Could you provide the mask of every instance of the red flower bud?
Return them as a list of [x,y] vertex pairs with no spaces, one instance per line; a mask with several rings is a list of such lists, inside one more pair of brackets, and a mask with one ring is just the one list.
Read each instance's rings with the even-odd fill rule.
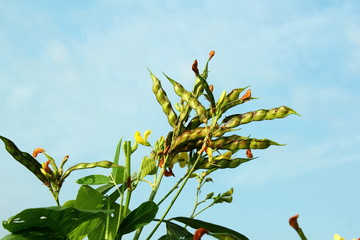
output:
[[246,154],[247,158],[253,158],[253,153],[252,155],[251,149],[247,149]]
[[204,234],[209,232],[207,229],[203,228],[199,228],[195,231],[194,236],[194,238],[192,239],[196,240],[200,240],[201,238]]
[[169,177],[170,176],[174,176],[175,178],[174,172],[173,174],[172,168],[167,168],[170,170],[165,169],[164,172],[164,176]]
[[198,64],[197,60],[195,60],[192,66],[192,70],[193,70],[196,76],[198,76],[199,75]]
[[299,214],[298,214],[294,216],[289,219],[289,225],[295,229],[297,232],[300,228],[297,221],[297,220],[299,216]]

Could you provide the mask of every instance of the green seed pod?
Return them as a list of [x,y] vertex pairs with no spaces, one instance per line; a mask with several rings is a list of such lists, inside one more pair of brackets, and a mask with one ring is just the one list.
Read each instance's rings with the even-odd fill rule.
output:
[[[183,145],[191,143],[197,143],[197,140],[203,140],[208,134],[208,130],[209,128],[200,127],[191,130],[187,130],[183,132],[180,136],[176,137],[172,144],[171,149],[170,147],[170,152],[172,152],[175,150],[179,150]],[[231,131],[228,129],[215,129],[213,133],[212,132],[213,137],[219,137],[226,133],[226,132]]]
[[208,158],[204,158],[204,159],[201,163],[196,166],[196,169],[217,169],[234,168],[238,167],[241,164],[249,161],[254,159],[244,158],[226,159],[221,159],[213,162],[209,162]]
[[[189,130],[194,129],[200,126],[203,122],[200,121],[200,117],[198,116],[194,116],[196,117],[193,117],[186,127],[185,130]],[[211,114],[210,109],[206,109],[206,115],[209,120],[211,118]]]
[[163,111],[166,115],[168,119],[169,124],[173,127],[175,127],[177,120],[177,116],[175,112],[172,107],[171,103],[167,96],[166,92],[162,88],[160,80],[158,79],[150,72],[151,77],[153,82],[152,91],[153,91],[155,95],[157,100],[161,106]]
[[270,109],[261,109],[256,111],[250,112],[248,112],[244,114],[237,114],[226,117],[223,121],[225,123],[224,127],[227,128],[233,128],[238,126],[241,124],[246,124],[253,121],[272,120],[276,118],[284,118],[291,114],[293,114],[300,115],[290,108],[285,106],[281,106],[281,107]]
[[234,151],[241,149],[265,149],[272,145],[276,145],[280,146],[283,144],[279,144],[271,140],[267,139],[259,139],[243,137],[235,135],[231,135],[233,136],[225,137],[221,137],[212,142],[212,146],[210,146],[214,149],[225,149],[229,150]]
[[6,150],[12,155],[12,157],[24,166],[34,174],[38,179],[44,183],[47,183],[48,181],[47,179],[41,171],[42,165],[34,158],[29,154],[25,152],[20,151],[14,143],[10,140],[0,135],[0,139],[4,142]]
[[207,118],[206,114],[206,110],[204,106],[201,104],[197,98],[193,97],[191,93],[186,91],[181,95],[182,100],[186,101],[189,105],[191,108],[195,110],[199,117],[201,122],[206,122],[208,118]]
[[200,103],[196,97],[195,97],[189,92],[179,83],[169,77],[164,74],[173,86],[174,88],[175,93],[184,101],[186,101],[192,109],[194,109],[199,116],[201,121],[204,122],[206,122],[207,118],[206,117],[206,110],[204,106]]
[[181,97],[184,92],[186,91],[184,87],[179,83],[169,77],[165,74],[164,74],[165,76],[170,82],[173,85],[175,93],[179,96]]
[[118,165],[112,162],[108,161],[98,161],[100,162],[86,163],[80,163],[75,165],[71,167],[65,172],[61,178],[60,182],[62,183],[65,179],[65,178],[69,176],[69,175],[72,171],[77,170],[85,169],[98,167],[105,168],[119,167]]
[[246,89],[250,86],[248,86],[244,88],[240,88],[234,89],[228,94],[226,98],[228,99],[228,102],[230,102],[234,101],[238,99],[240,94]]

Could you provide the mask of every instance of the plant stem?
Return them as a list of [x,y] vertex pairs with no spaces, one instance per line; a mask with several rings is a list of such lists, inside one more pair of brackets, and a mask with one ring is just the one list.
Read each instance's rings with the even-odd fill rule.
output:
[[215,203],[214,202],[210,204],[209,205],[198,212],[190,217],[190,218],[194,218],[201,213],[207,209],[213,206]]
[[197,164],[201,157],[201,155],[200,153],[196,160],[189,172],[187,174],[184,180],[179,189],[170,203],[168,207],[165,211],[163,215],[160,219],[160,220],[149,235],[147,239],[148,240],[151,238],[156,231],[160,225],[164,220],[164,219],[174,204],[178,197],[182,191],[187,182],[194,170]]
[[302,240],[307,240],[307,239],[303,232],[301,228],[299,228],[296,230],[301,239]]
[[175,189],[177,189],[181,182],[185,179],[186,175],[186,174],[181,178],[179,180],[169,192],[161,199],[157,205],[160,206],[160,205],[163,201],[167,199],[168,195],[169,197],[174,190],[175,192]]
[[127,187],[127,191],[125,204],[124,208],[123,217],[124,219],[126,216],[126,209],[128,209],[130,202],[132,192],[131,185],[132,185],[131,180],[131,164],[130,166],[131,160],[131,143],[130,141],[126,141],[125,144],[125,152],[126,156],[125,163],[125,172],[124,176],[128,177],[127,178],[126,180],[128,185]]
[[[153,186],[152,191],[150,195],[148,200],[151,201],[153,201],[155,197],[157,192],[163,176],[164,172],[164,168],[162,168],[159,176],[157,180],[156,181],[155,185]],[[134,236],[134,240],[138,240],[142,231],[143,227],[139,228],[138,228]]]

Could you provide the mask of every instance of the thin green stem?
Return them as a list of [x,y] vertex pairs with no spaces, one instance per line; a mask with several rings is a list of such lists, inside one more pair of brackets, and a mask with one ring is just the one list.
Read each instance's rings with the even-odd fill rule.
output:
[[[164,168],[162,168],[160,173],[156,181],[154,186],[153,187],[148,200],[151,201],[153,201],[155,197],[157,192],[163,176],[164,174]],[[139,228],[138,228],[134,236],[134,240],[138,240],[142,231],[143,227]]]
[[184,180],[179,189],[170,203],[168,207],[165,211],[163,215],[160,219],[160,220],[149,235],[147,239],[148,240],[151,238],[158,228],[163,221],[170,210],[174,204],[178,197],[182,191],[187,182],[195,168],[195,167],[200,159],[201,157],[201,155],[199,155],[196,160],[194,164],[190,170],[187,174]]
[[132,185],[131,182],[131,143],[130,141],[126,141],[125,144],[125,152],[126,156],[125,163],[125,171],[126,171],[124,175],[126,176],[127,190],[126,198],[125,203],[124,209],[125,209],[123,213],[123,218],[125,218],[126,214],[126,209],[128,209],[130,202],[132,192],[131,185]]
[[296,230],[301,239],[302,240],[307,240],[307,239],[303,232],[301,228],[300,228],[296,229]]
[[200,192],[201,185],[202,187],[201,181],[199,181],[196,192],[195,201],[192,213],[191,213],[190,217],[191,219],[193,215],[194,215],[197,208],[199,204],[199,199],[198,201]]
[[166,200],[168,196],[170,196],[172,193],[173,192],[178,188],[181,182],[185,179],[186,175],[186,174],[181,178],[180,178],[178,182],[174,185],[172,189],[170,189],[168,193],[161,199],[157,205],[160,206],[162,202]]
[[215,203],[214,202],[210,204],[209,205],[198,212],[190,217],[190,218],[194,218],[201,213],[207,209],[213,206]]
[[[110,218],[110,217],[109,213],[106,217],[105,233],[105,239],[107,240],[109,235]],[[107,210],[110,210],[110,200],[111,199],[107,198]]]

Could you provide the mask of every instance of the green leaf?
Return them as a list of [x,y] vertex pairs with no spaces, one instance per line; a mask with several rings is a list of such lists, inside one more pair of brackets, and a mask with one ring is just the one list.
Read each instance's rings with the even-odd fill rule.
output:
[[124,179],[127,179],[125,178],[124,177],[125,171],[125,167],[123,166],[117,166],[119,167],[114,167],[112,172],[112,176],[114,179],[116,184],[120,184],[124,183]]
[[135,230],[146,225],[154,219],[158,210],[158,206],[153,202],[152,201],[148,201],[143,203],[137,208],[128,214],[125,218],[121,223],[119,229],[120,230],[118,234],[120,236],[122,236]]
[[46,240],[50,239],[57,240],[64,240],[67,238],[60,236],[58,236],[48,228],[35,228],[33,229],[29,229],[17,232],[16,234],[13,233],[6,236],[1,239],[2,240]]
[[106,214],[109,214],[113,211],[105,210],[83,210],[71,207],[49,207],[45,208],[39,208],[27,209],[10,218],[6,221],[3,221],[3,227],[12,233],[16,233],[20,231],[38,229],[40,225],[42,229],[43,228],[47,228],[51,230],[56,236],[65,237],[73,230],[78,226],[84,222],[97,218],[106,216]]
[[76,200],[70,200],[66,202],[61,206],[64,207],[76,207]]
[[141,165],[141,178],[143,178],[148,175],[152,175],[156,173],[156,162],[155,160],[148,157],[144,157],[142,162]]
[[208,235],[210,235],[220,240],[237,240],[239,239],[231,234],[221,233],[211,233]]
[[176,217],[169,220],[173,220],[178,221],[187,225],[195,229],[201,228],[205,228],[206,229],[211,233],[219,233],[231,235],[237,240],[248,240],[248,238],[241,234],[231,229],[218,225],[199,220],[185,217]]
[[7,151],[11,154],[13,158],[23,165],[33,173],[38,179],[44,183],[48,182],[48,181],[45,176],[41,173],[40,168],[42,167],[40,163],[28,153],[20,151],[14,143],[10,140],[2,136],[0,136],[0,138],[4,143]]
[[84,177],[77,180],[76,183],[84,185],[97,185],[109,183],[111,181],[109,177],[104,175],[91,175]]
[[104,197],[103,195],[91,187],[86,185],[82,185],[79,190],[76,199],[76,208],[91,210],[92,209],[99,209],[101,208],[101,204]]
[[183,227],[171,222],[167,222],[166,224],[167,232],[167,239],[170,240],[176,240],[180,239],[187,240],[193,240],[193,234],[192,234]]
[[197,76],[205,90],[207,94],[207,97],[209,101],[211,104],[211,108],[215,108],[215,100],[212,92],[211,91],[207,82],[201,75],[199,75]]

